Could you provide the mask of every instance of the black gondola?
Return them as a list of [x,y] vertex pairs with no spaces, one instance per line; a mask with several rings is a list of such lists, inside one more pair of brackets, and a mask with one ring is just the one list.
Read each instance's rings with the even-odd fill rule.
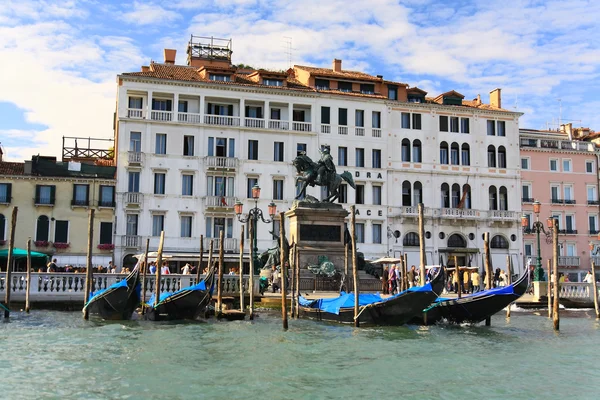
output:
[[139,272],[137,269],[132,272],[124,279],[112,285],[105,289],[90,294],[89,300],[84,307],[83,312],[87,308],[90,316],[95,316],[107,320],[129,320],[140,302],[140,293]]
[[[359,294],[359,304],[360,308],[358,318],[361,325],[402,325],[417,315],[437,298],[444,288],[444,273],[440,268],[430,283],[420,287],[414,287],[387,298],[383,298],[378,294]],[[354,324],[354,295],[350,293],[341,295],[334,299],[327,299],[307,300],[300,297],[299,317],[324,321]]]
[[500,311],[521,297],[526,292],[529,282],[527,271],[519,279],[509,286],[492,289],[465,296],[459,299],[439,298],[428,308],[424,312],[423,318],[413,320],[414,323],[424,324],[432,324],[444,319],[452,323],[477,323],[482,321]]
[[181,289],[173,293],[164,293],[160,295],[159,302],[155,305],[155,296],[153,295],[147,303],[148,308],[145,315],[146,319],[154,321],[167,320],[194,320],[205,316],[206,309],[211,300],[214,283],[214,270],[213,268],[202,281],[195,285]]

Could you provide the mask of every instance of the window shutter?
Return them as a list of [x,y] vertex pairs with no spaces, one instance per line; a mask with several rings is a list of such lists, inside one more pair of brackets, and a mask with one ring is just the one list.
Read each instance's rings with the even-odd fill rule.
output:
[[50,203],[54,205],[55,203],[55,189],[56,189],[55,185],[53,185],[51,186]]
[[211,232],[212,221],[212,217],[207,217],[206,220],[206,238],[210,238],[212,237]]
[[263,118],[263,116],[262,107],[257,107],[257,118]]
[[[244,116],[247,117],[249,117],[249,108],[250,108],[249,106],[245,106],[245,112]],[[258,115],[257,116],[258,118]]]
[[166,111],[172,111],[172,100],[166,100]]
[[228,157],[232,157],[231,158],[235,157],[235,140],[234,138],[230,138],[229,141],[229,153]]
[[214,139],[213,137],[209,137],[208,140],[208,156],[213,156],[214,154]]
[[226,115],[230,116],[233,116],[233,105],[228,105],[228,114]]
[[40,185],[36,185],[35,198],[35,204],[39,204],[40,200],[40,189],[41,191]]
[[6,199],[7,203],[11,203],[12,193],[12,183],[7,183],[6,186]]
[[89,184],[87,185],[86,186],[86,193],[85,204],[88,205],[89,205],[90,196],[89,195],[90,188]]
[[156,99],[153,98],[152,101],[152,110],[156,110]]
[[440,120],[439,118],[440,124],[440,131],[448,132],[448,117],[446,116],[440,116]]

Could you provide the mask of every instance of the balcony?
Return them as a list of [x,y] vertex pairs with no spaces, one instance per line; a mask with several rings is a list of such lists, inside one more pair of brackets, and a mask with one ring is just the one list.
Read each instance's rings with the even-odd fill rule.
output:
[[521,137],[520,140],[520,147],[530,147],[534,148],[538,147],[540,148],[557,149],[574,150],[579,151],[594,152],[595,150],[593,143],[577,141],[546,139],[525,138]]
[[129,165],[137,165],[141,166],[142,164],[143,157],[143,153],[139,152],[129,151],[128,154],[128,161]]
[[519,212],[514,211],[500,210],[490,210],[487,217],[493,221],[506,221],[511,222],[516,221],[520,221],[521,216]]
[[142,193],[134,192],[126,192],[128,193],[124,193],[124,202],[126,206],[140,206],[142,203],[143,199],[143,195]]
[[128,118],[137,119],[141,119],[145,118],[145,111],[142,109],[133,109],[129,108],[128,110],[127,108],[127,116]]
[[36,197],[34,200],[34,205],[37,206],[43,206],[54,207],[55,203],[55,200],[52,198],[42,198]]
[[88,207],[89,205],[89,199],[72,199],[71,202],[71,206],[74,207]]
[[478,210],[469,209],[451,208],[440,208],[440,216],[443,218],[451,218],[455,219],[459,218],[464,219],[478,219],[480,215]]
[[121,246],[126,248],[135,249],[139,248],[141,244],[141,240],[140,236],[134,235],[125,235],[121,237]]
[[327,124],[321,124],[321,133],[328,134],[332,133],[331,132],[331,125]]
[[535,200],[532,198],[527,197],[523,197],[522,199],[522,203],[533,203]]
[[181,123],[194,124],[200,124],[202,121],[202,115],[197,113],[184,113],[180,112],[176,115],[178,115],[177,121]]
[[377,128],[373,128],[372,131],[372,137],[379,138],[381,138],[382,134],[382,130]]
[[564,200],[557,198],[553,198],[549,201],[553,204],[564,204]]
[[592,256],[591,258],[591,262],[594,262],[595,265],[600,265],[600,256]]
[[269,119],[268,124],[269,129],[280,130],[289,130],[289,123],[288,121],[276,120],[270,120]]
[[[235,252],[239,251],[238,244],[238,240],[235,238],[224,238],[224,244],[223,242],[225,252]],[[205,237],[204,240],[203,246],[206,251],[208,251],[210,245],[210,241],[213,240],[213,258],[215,253],[218,254],[220,246],[220,238],[213,238],[213,239]]]
[[580,257],[578,256],[559,256],[558,259],[558,266],[561,267],[579,267],[580,265]]
[[208,125],[233,126],[240,126],[240,117],[234,116],[212,115],[204,115],[204,123]]
[[355,136],[364,136],[365,132],[365,128],[363,127],[355,127]]
[[151,119],[155,121],[172,121],[173,117],[173,113],[170,111],[151,110]]
[[600,205],[600,201],[596,200],[587,200],[587,205]]
[[346,126],[338,126],[338,134],[343,135],[348,135],[348,127]]
[[529,228],[525,228],[523,231],[524,234],[532,234],[536,233],[531,229],[533,228],[527,227]]
[[292,124],[292,130],[296,131],[305,132],[310,132],[312,128],[312,124],[309,122],[305,122],[293,121]]
[[565,199],[563,204],[572,205],[576,204],[576,200],[569,199]]
[[234,205],[236,201],[235,197],[215,196],[205,196],[204,199],[204,206],[208,208],[232,209],[233,209]]
[[110,208],[114,208],[115,206],[115,202],[111,200],[107,201],[100,200],[98,203],[98,207]]
[[589,235],[597,235],[600,231],[597,229],[589,229],[588,231]]
[[205,165],[210,169],[235,169],[238,163],[238,159],[233,157],[206,156],[205,161]]
[[570,235],[575,235],[579,232],[575,229],[559,229],[559,234]]
[[245,127],[254,128],[264,129],[265,127],[265,120],[260,118],[251,118],[247,117],[244,121],[244,125]]

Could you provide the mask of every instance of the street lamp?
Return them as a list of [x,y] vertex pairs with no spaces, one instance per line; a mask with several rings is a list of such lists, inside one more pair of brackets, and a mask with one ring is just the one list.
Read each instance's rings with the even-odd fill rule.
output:
[[253,219],[253,241],[251,251],[252,252],[251,256],[254,261],[254,265],[258,266],[257,230],[257,223],[260,219],[264,223],[271,223],[277,211],[276,204],[272,201],[268,206],[268,213],[271,219],[265,219],[262,211],[257,204],[260,197],[261,188],[255,183],[251,191],[255,204],[254,208],[250,209],[247,215],[243,215],[243,203],[237,200],[234,206],[234,210],[237,217],[240,222],[245,223]]
[[541,203],[537,200],[533,202],[533,210],[536,216],[536,220],[530,228],[529,223],[529,219],[527,215],[521,216],[522,228],[524,233],[536,233],[537,237],[537,248],[538,254],[536,267],[534,271],[534,281],[539,281],[543,273],[541,265],[542,263],[540,239],[540,233],[544,233],[547,245],[552,243],[553,217],[549,217],[547,220],[547,231],[544,227],[543,223],[539,221],[539,216],[541,209]]

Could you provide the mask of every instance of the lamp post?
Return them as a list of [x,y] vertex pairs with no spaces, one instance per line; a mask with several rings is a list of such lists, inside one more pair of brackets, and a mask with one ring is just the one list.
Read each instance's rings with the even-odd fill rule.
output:
[[252,219],[254,222],[253,242],[251,245],[251,256],[254,261],[254,265],[258,266],[257,230],[257,223],[260,219],[264,223],[271,223],[277,211],[277,207],[273,201],[268,205],[268,212],[271,219],[265,219],[263,215],[263,211],[259,208],[257,204],[260,197],[261,188],[256,183],[252,189],[252,197],[254,200],[255,204],[254,208],[250,209],[247,215],[243,215],[243,203],[238,199],[234,205],[234,209],[239,222],[246,223]]
[[523,233],[536,233],[537,239],[537,253],[538,253],[536,265],[534,272],[534,281],[540,281],[543,275],[541,251],[540,233],[544,233],[546,242],[548,244],[552,243],[553,217],[549,217],[547,220],[547,231],[544,227],[543,223],[539,221],[539,216],[541,209],[541,203],[537,200],[533,202],[533,210],[536,216],[536,221],[529,227],[529,220],[528,216],[524,215],[521,218]]

